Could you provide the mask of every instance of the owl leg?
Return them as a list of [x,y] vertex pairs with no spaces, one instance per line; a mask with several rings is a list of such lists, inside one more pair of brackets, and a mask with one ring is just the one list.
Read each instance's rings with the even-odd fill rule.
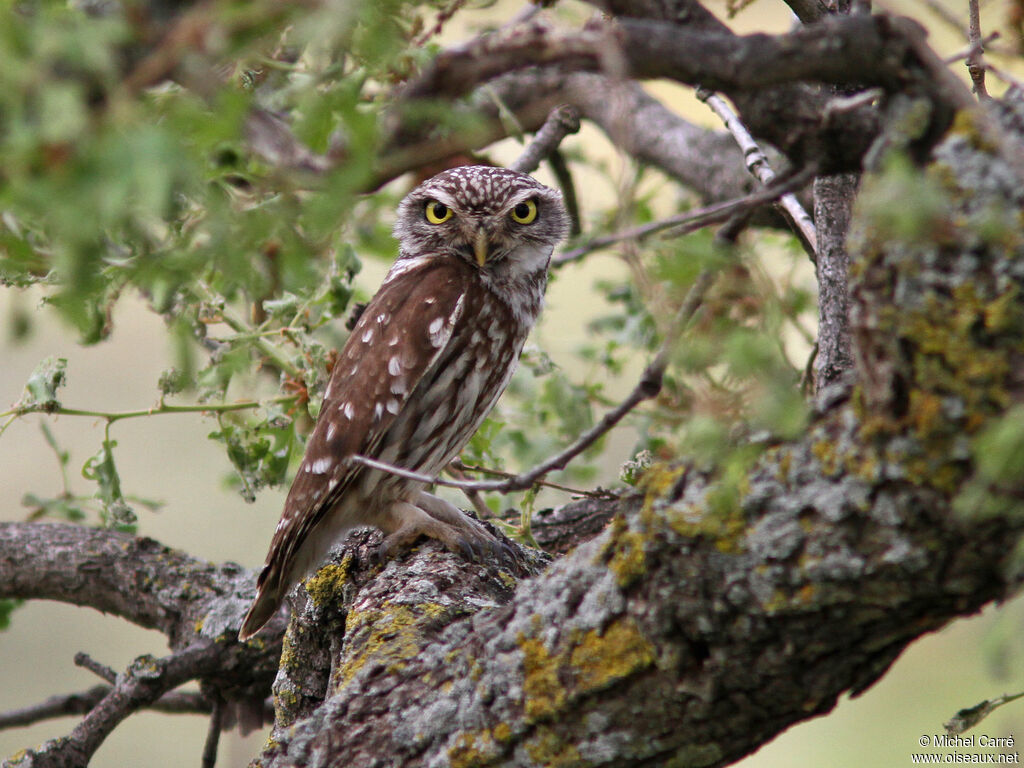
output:
[[521,564],[519,552],[507,542],[497,538],[480,523],[446,500],[425,491],[420,491],[415,500],[416,506],[438,520],[460,528],[469,528],[484,540],[487,554],[509,559],[517,566]]
[[420,507],[421,498],[416,498],[417,505],[406,502],[395,502],[383,511],[377,524],[385,532],[386,537],[380,548],[380,556],[385,559],[401,549],[410,545],[422,535],[438,540],[449,550],[469,559],[479,559],[489,553],[499,554],[504,548],[484,527],[447,503],[433,497],[438,503],[429,502],[430,511]]

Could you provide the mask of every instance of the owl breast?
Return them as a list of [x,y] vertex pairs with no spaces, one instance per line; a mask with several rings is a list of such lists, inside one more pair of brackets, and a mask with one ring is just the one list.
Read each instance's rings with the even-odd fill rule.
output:
[[[383,461],[431,475],[436,474],[454,458],[479,427],[507,385],[516,368],[519,355],[533,322],[539,312],[544,285],[542,280],[534,280],[531,301],[511,303],[505,300],[500,289],[468,291],[463,296],[464,305],[443,353],[417,385],[382,441],[379,458]],[[374,478],[398,496],[410,483],[392,476]]]

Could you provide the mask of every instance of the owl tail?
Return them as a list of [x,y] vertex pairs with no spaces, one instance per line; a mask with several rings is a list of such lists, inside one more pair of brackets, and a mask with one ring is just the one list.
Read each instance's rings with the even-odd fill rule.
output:
[[260,574],[257,584],[257,594],[242,623],[238,636],[240,641],[245,641],[258,632],[275,614],[280,606],[284,596],[280,571],[271,567],[269,562]]

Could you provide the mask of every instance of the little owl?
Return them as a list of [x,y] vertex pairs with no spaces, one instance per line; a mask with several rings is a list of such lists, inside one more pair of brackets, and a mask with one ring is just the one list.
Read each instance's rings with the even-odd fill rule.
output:
[[457,455],[488,414],[510,379],[529,331],[541,309],[549,261],[555,245],[567,235],[568,218],[559,193],[522,174],[499,168],[469,165],[440,173],[415,188],[400,204],[394,233],[400,243],[399,255],[337,357],[316,424],[288,496],[259,579],[257,595],[241,626],[240,639],[251,637],[275,614],[288,590],[322,562],[333,542],[352,528],[371,525],[385,532],[381,553],[386,556],[422,535],[437,539],[450,550],[467,555],[500,552],[501,546],[484,527],[444,500],[424,491],[422,484],[351,461],[356,454],[433,477]]

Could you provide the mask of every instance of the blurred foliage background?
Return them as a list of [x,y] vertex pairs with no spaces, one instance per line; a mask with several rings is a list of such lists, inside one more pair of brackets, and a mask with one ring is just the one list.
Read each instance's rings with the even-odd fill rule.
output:
[[[375,189],[381,118],[399,84],[444,46],[513,17],[517,2],[439,2],[207,3],[191,6],[179,40],[156,45],[152,35],[176,4],[82,0],[78,2],[4,2],[0,38],[0,314],[3,319],[0,407],[0,515],[7,520],[64,520],[136,531],[201,557],[258,568],[321,396],[331,352],[346,338],[345,319],[374,292],[395,253],[390,227],[396,203],[412,183],[406,176]],[[814,272],[795,239],[783,233],[749,232],[674,355],[664,392],[555,480],[572,486],[618,488],[634,479],[622,466],[675,455],[725,469],[752,461],[751,434],[782,438],[799,433],[806,417],[802,381],[815,336]],[[527,468],[567,444],[632,387],[700,269],[719,261],[709,231],[619,246],[553,273],[546,311],[508,393],[463,455],[465,463],[510,471]],[[1018,661],[1021,602],[920,641],[878,686],[827,718],[793,729],[743,765],[899,765],[957,709],[1024,686]],[[162,653],[163,638],[69,605],[0,606],[0,711],[94,684],[70,659],[79,649],[118,669],[141,653]],[[563,144],[582,201],[582,240],[693,208],[698,202],[653,170],[639,167],[592,127]],[[142,714],[118,730],[97,755],[95,765],[166,765],[196,759],[206,727],[201,718]],[[344,157],[325,173],[285,172],[247,148],[247,119],[256,107],[287,115],[297,139],[320,157]],[[783,7],[760,0],[741,9],[709,4],[738,31],[784,31],[792,23]],[[944,14],[963,19],[966,9],[916,2],[895,8],[931,25],[935,46],[949,52],[963,46]],[[649,89],[691,120],[717,128],[714,116],[683,87],[652,82]],[[59,720],[0,733],[2,755],[68,731],[72,721]],[[564,503],[568,494],[549,491],[485,499],[494,511]],[[244,765],[260,745],[259,735],[224,745],[220,765]],[[1014,734],[1024,715],[1009,706],[987,723],[992,735]],[[514,160],[522,144],[511,138],[484,150],[482,158],[500,164]],[[546,12],[579,23],[593,11],[580,3],[561,2]],[[1011,14],[993,4],[985,10],[987,25],[1013,27]],[[454,118],[443,109],[424,117],[441,125]]]

